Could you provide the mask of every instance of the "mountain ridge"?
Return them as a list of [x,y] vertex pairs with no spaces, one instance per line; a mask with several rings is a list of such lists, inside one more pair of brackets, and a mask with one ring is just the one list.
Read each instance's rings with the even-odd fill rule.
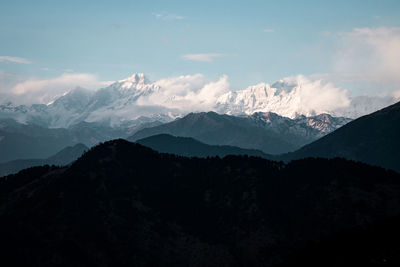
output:
[[45,159],[20,159],[2,163],[0,163],[0,177],[16,173],[24,169],[30,168],[36,166],[50,165],[63,166],[69,164],[80,157],[83,153],[89,149],[88,147],[80,143],[73,146],[66,147],[60,151],[53,155]]
[[224,157],[230,155],[243,155],[260,157],[269,159],[273,156],[265,154],[261,151],[257,150],[244,149],[232,146],[225,146],[221,145],[215,146],[205,144],[193,138],[187,137],[180,137],[174,136],[167,134],[160,134],[137,140],[136,143],[150,148],[158,152],[163,153],[168,153],[182,156],[191,157],[216,157],[214,156]]
[[305,144],[313,141],[335,128],[337,128],[351,120],[344,118],[334,118],[328,115],[320,115],[312,117],[308,117],[301,116],[295,119],[285,118],[273,113],[256,113],[251,116],[243,116],[239,117],[223,114],[218,114],[214,112],[204,112],[202,113],[190,113],[186,116],[166,124],[140,130],[127,140],[135,141],[153,135],[162,133],[185,137],[191,137],[207,144],[214,145],[230,145],[248,149],[259,149],[268,154],[277,154],[295,150]]
[[307,157],[325,157],[329,158],[336,157],[343,157],[348,159],[361,161],[371,164],[393,169],[400,172],[400,142],[398,136],[400,136],[400,102],[397,103],[365,116],[359,118],[347,124],[335,131],[314,142],[307,145],[294,152],[282,156],[283,159],[290,160]]

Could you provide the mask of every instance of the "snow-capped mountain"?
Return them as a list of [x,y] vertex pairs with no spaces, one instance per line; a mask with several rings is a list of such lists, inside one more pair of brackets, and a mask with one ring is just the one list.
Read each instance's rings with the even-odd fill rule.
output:
[[347,91],[336,88],[331,84],[324,84],[320,81],[312,81],[302,76],[291,78],[283,79],[271,85],[264,83],[249,87],[243,90],[235,91],[231,91],[220,96],[216,102],[216,110],[221,113],[236,115],[245,114],[249,115],[258,112],[273,112],[285,117],[294,118],[300,115],[311,116],[322,114],[329,114],[336,116],[355,118],[368,114],[392,104],[400,100],[398,97],[392,96],[373,97],[369,96],[360,96],[352,98],[348,96]]
[[[246,117],[253,120],[253,122],[271,130],[280,135],[292,136],[296,136],[296,138],[302,138],[304,143],[310,142],[315,140],[341,127],[351,121],[352,119],[341,117],[334,117],[328,114],[321,114],[314,116],[307,117],[303,115],[300,115],[293,119],[286,117],[284,117],[272,112],[258,112]],[[302,146],[303,143],[299,142]]]
[[303,116],[309,117],[321,114],[329,114],[333,116],[355,118],[377,110],[395,102],[395,97],[358,97],[350,99],[345,91],[319,81],[312,81],[302,76],[283,79],[271,85],[263,83],[237,91],[231,91],[227,90],[225,79],[215,83],[205,83],[199,80],[199,76],[181,76],[174,80],[152,82],[143,74],[134,74],[130,77],[117,81],[106,87],[95,91],[84,89],[79,87],[69,91],[52,102],[47,104],[36,104],[29,106],[22,105],[16,106],[11,103],[0,104],[0,118],[11,118],[23,123],[34,123],[45,127],[56,128],[66,128],[82,122],[99,123],[113,127],[126,127],[137,128],[143,121],[149,123],[158,121],[164,123],[185,115],[190,112],[215,111],[222,114],[239,115],[249,115],[259,112],[272,112],[293,119]]
[[148,95],[153,93],[160,89],[158,85],[149,82],[147,78],[142,74],[135,74],[130,77],[116,82],[107,87],[94,91],[78,87],[68,92],[47,105],[39,104],[28,106],[23,105],[15,106],[11,103],[0,105],[0,118],[12,118],[20,122],[27,123],[33,123],[44,126],[54,128],[66,128],[72,125],[82,122],[99,122],[104,123],[110,126],[121,126],[131,124],[135,127],[137,123],[156,121],[165,122],[170,121],[177,116],[172,110],[161,107],[151,107],[137,105],[136,102],[139,97]]
[[335,130],[351,121],[353,119],[342,117],[334,117],[328,114],[321,114],[309,117],[302,115],[300,115],[292,119],[287,117],[284,117],[272,112],[258,112],[246,117],[253,120],[254,122],[272,130],[278,134],[283,135],[289,135],[300,136],[306,140],[313,141]]

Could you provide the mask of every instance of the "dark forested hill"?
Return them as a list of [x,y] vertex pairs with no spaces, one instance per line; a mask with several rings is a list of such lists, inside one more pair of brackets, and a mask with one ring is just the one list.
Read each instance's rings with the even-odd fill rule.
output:
[[[28,169],[0,180],[0,258],[4,266],[269,266],[283,262],[289,256],[307,247],[309,242],[328,237],[345,229],[367,226],[379,219],[385,219],[400,214],[400,174],[360,163],[338,159],[310,159],[294,161],[286,165],[255,157],[241,156],[228,156],[224,158],[188,158],[158,153],[148,148],[122,140],[114,140],[93,148],[70,166],[61,168],[44,166]],[[360,254],[360,262],[369,262],[368,255]],[[400,249],[397,243],[386,249]],[[394,258],[391,264],[400,264]],[[356,251],[357,247],[348,249]]]
[[159,152],[166,153],[174,154],[182,156],[193,157],[207,157],[216,156],[223,157],[229,155],[241,155],[256,156],[266,158],[272,158],[272,156],[266,154],[258,150],[250,149],[245,149],[237,147],[232,146],[228,146],[208,145],[189,137],[178,137],[166,134],[160,134],[137,140],[136,142],[143,145],[151,148]]
[[400,171],[400,102],[368,115],[364,116],[349,123],[335,131],[310,144],[303,147],[295,152],[285,155],[284,158],[288,160],[309,157],[324,157],[328,158],[339,157],[356,160]]

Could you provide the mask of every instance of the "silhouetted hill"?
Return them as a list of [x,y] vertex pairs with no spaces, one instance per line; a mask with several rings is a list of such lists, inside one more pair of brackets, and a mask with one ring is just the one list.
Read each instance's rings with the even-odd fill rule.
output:
[[66,165],[72,162],[81,156],[89,148],[82,144],[75,144],[77,145],[67,147],[62,150],[56,154],[46,159],[25,159],[15,160],[3,163],[0,163],[0,177],[17,172],[24,169],[35,166],[48,165],[56,165],[61,166]]
[[374,113],[364,116],[349,123],[335,131],[310,144],[303,147],[297,151],[284,156],[286,160],[308,157],[324,157],[328,158],[339,157],[365,162],[371,164],[393,169],[400,172],[400,102],[395,104]]
[[226,145],[249,149],[257,149],[269,154],[278,154],[296,150],[305,144],[309,143],[324,135],[334,129],[348,122],[349,119],[332,117],[326,114],[312,117],[308,117],[301,116],[295,119],[286,118],[273,113],[256,113],[251,116],[236,117],[224,114],[218,114],[214,112],[204,112],[200,113],[191,113],[182,118],[176,120],[165,124],[140,130],[127,140],[134,141],[159,134],[169,134],[175,136],[190,137],[210,145]]
[[151,148],[159,152],[173,154],[182,156],[193,157],[209,157],[216,156],[223,157],[229,155],[241,155],[256,156],[265,158],[269,158],[273,157],[268,155],[258,150],[248,149],[244,149],[232,146],[226,146],[208,145],[198,141],[193,138],[187,137],[178,137],[166,134],[160,134],[138,140],[136,142],[143,145]]
[[294,161],[286,165],[255,157],[239,156],[228,156],[224,158],[188,158],[158,153],[148,148],[122,140],[114,140],[93,148],[70,166],[61,168],[47,166],[31,168],[0,179],[0,258],[4,266],[270,266],[286,259],[288,255],[306,247],[309,241],[314,241],[352,227],[368,225],[378,219],[386,218],[400,214],[400,174],[360,163],[338,159],[310,159]]

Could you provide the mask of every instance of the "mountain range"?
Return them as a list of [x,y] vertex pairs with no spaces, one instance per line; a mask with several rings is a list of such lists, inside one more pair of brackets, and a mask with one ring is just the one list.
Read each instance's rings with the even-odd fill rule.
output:
[[169,121],[174,118],[169,114],[167,110],[161,108],[157,111],[144,106],[137,105],[136,102],[140,96],[145,96],[157,91],[160,88],[154,84],[149,83],[143,74],[134,74],[133,76],[126,79],[115,82],[109,86],[95,91],[88,90],[80,87],[69,91],[52,102],[47,104],[36,104],[29,106],[24,105],[16,106],[9,102],[0,106],[0,118],[10,118],[22,123],[33,123],[44,127],[55,128],[67,128],[83,122],[90,123],[96,123],[115,128],[120,128],[127,131],[132,130],[144,123],[163,122]]
[[[31,168],[0,179],[0,256],[4,265],[9,266],[208,266],[273,266],[284,262],[314,243],[350,229],[365,229],[380,220],[390,219],[400,214],[400,177],[397,173],[355,162],[338,159],[304,159],[285,164],[254,157],[240,156],[228,156],[224,158],[189,158],[157,153],[148,148],[122,140],[113,140],[92,148],[70,166],[60,168],[47,166]],[[386,261],[390,265],[400,264],[395,252],[399,250],[398,241],[389,244],[371,243],[371,250],[376,253],[362,253],[362,248],[344,246],[330,254],[331,258],[325,260],[332,265],[341,261],[345,255],[352,254],[355,265]]]
[[[235,141],[238,147],[253,146],[259,149],[265,145],[266,152],[273,147],[268,138],[271,130],[276,129],[274,137],[280,136],[286,140],[293,141],[306,133],[310,136],[309,131],[314,134],[315,141],[311,142],[292,152],[276,155],[267,154],[263,157],[274,160],[282,160],[288,162],[292,160],[312,157],[333,158],[337,157],[364,162],[370,164],[387,168],[400,172],[400,142],[398,138],[400,134],[400,102],[373,113],[349,122],[340,127],[340,123],[347,121],[343,118],[333,118],[328,115],[320,115],[313,118],[302,117],[303,123],[276,115],[272,113],[258,113],[241,119],[249,120],[254,123],[249,126],[249,122],[240,121],[232,127],[232,122],[239,118],[234,116],[232,121],[229,115],[220,115],[213,113],[205,113],[191,114],[173,122],[150,128],[144,128],[128,139],[134,141],[143,137],[163,133],[179,136],[189,136],[207,143],[224,144]],[[145,144],[159,151],[178,154],[195,155],[193,150],[186,149],[183,141],[179,142],[166,141],[165,146],[157,145],[157,140],[150,137]],[[255,139],[257,135],[254,126],[268,127],[269,131],[259,134],[266,139]],[[240,132],[244,137],[249,129],[248,138],[236,139]],[[279,139],[271,139],[282,148],[284,144],[278,143]],[[244,124],[245,130],[240,129]],[[290,132],[292,136],[284,134]],[[336,129],[330,127],[336,125]],[[264,123],[272,125],[265,126]]]
[[349,98],[344,92],[340,93],[329,84],[324,84],[320,81],[312,81],[300,75],[296,77],[282,79],[272,84],[262,83],[249,87],[243,90],[231,91],[224,94],[219,97],[216,102],[216,112],[237,115],[245,114],[250,115],[257,112],[273,112],[285,117],[294,118],[300,115],[308,116],[312,116],[325,113],[335,117],[345,117],[354,119],[373,112],[399,101],[399,97],[393,95],[381,96],[356,96]]
[[[22,123],[31,123],[45,127],[54,128],[66,128],[83,122],[90,123],[96,123],[121,129],[128,133],[133,131],[144,123],[166,123],[191,112],[214,111],[221,114],[240,115],[251,115],[257,112],[272,112],[284,117],[295,118],[302,115],[309,117],[325,113],[335,117],[357,118],[396,102],[396,98],[392,96],[380,97],[357,96],[349,100],[344,93],[339,95],[342,99],[330,99],[328,93],[332,92],[336,94],[337,90],[318,82],[312,82],[301,76],[294,79],[283,79],[271,85],[264,83],[249,87],[243,90],[223,92],[214,95],[214,91],[205,85],[202,89],[190,89],[184,77],[180,77],[175,81],[167,81],[163,80],[152,82],[143,74],[139,73],[125,79],[117,81],[96,91],[79,88],[69,90],[49,103],[36,103],[32,105],[15,105],[10,102],[0,104],[0,119],[13,119]],[[315,98],[324,95],[324,101]],[[195,106],[191,101],[200,101]]]
[[[0,106],[0,162],[0,175],[19,172],[0,178],[0,256],[4,265],[14,266],[281,266],[301,264],[307,266],[352,266],[378,264],[399,265],[398,224],[400,220],[400,140],[400,102],[354,120],[325,113],[314,115],[305,110],[298,112],[301,104],[296,96],[303,91],[302,86],[285,82],[268,86],[253,87],[248,91],[228,92],[217,105],[225,114],[214,112],[200,112],[184,115],[178,110],[159,106],[155,114],[153,107],[141,105],[145,97],[153,98],[164,91],[159,83],[150,83],[144,75],[135,75],[94,92],[79,88],[67,93],[48,105],[16,106],[9,104]],[[274,103],[282,113],[286,104],[293,104],[284,116],[266,110]],[[135,143],[120,139],[108,140],[123,137]],[[369,108],[375,109],[374,101]]]
[[[309,105],[305,102],[304,95],[310,95],[315,89],[325,85],[300,78],[292,79],[284,79],[270,85],[260,84],[239,91],[225,92],[203,107],[214,109],[215,113],[196,112],[187,114],[187,110],[180,110],[178,103],[186,103],[180,87],[185,87],[185,77],[178,83],[159,81],[152,82],[143,74],[135,74],[130,77],[113,83],[106,87],[95,91],[78,88],[68,91],[50,103],[16,106],[11,103],[0,104],[0,162],[19,159],[46,158],[67,146],[82,143],[89,147],[104,141],[119,138],[140,139],[154,134],[165,133],[177,136],[191,137],[210,145],[227,145],[250,149],[257,149],[269,154],[277,154],[290,152],[314,141],[348,123],[350,119],[393,102],[394,98],[389,97],[383,98],[357,97],[352,99],[350,104],[340,109],[331,110],[328,104],[323,109],[308,109]],[[323,110],[329,112],[317,114]],[[339,114],[347,114],[340,118]],[[182,129],[174,129],[175,125]]]
[[170,134],[176,136],[191,137],[207,144],[216,145],[224,145],[235,146],[248,149],[258,149],[268,154],[278,154],[296,150],[305,144],[309,143],[342,126],[351,120],[343,117],[335,118],[327,114],[323,114],[311,117],[299,116],[294,119],[283,117],[273,113],[256,113],[251,116],[242,116],[240,117],[223,114],[218,114],[214,112],[209,112],[205,113],[191,113],[184,117],[168,123],[140,130],[127,139],[133,141],[158,134]]

